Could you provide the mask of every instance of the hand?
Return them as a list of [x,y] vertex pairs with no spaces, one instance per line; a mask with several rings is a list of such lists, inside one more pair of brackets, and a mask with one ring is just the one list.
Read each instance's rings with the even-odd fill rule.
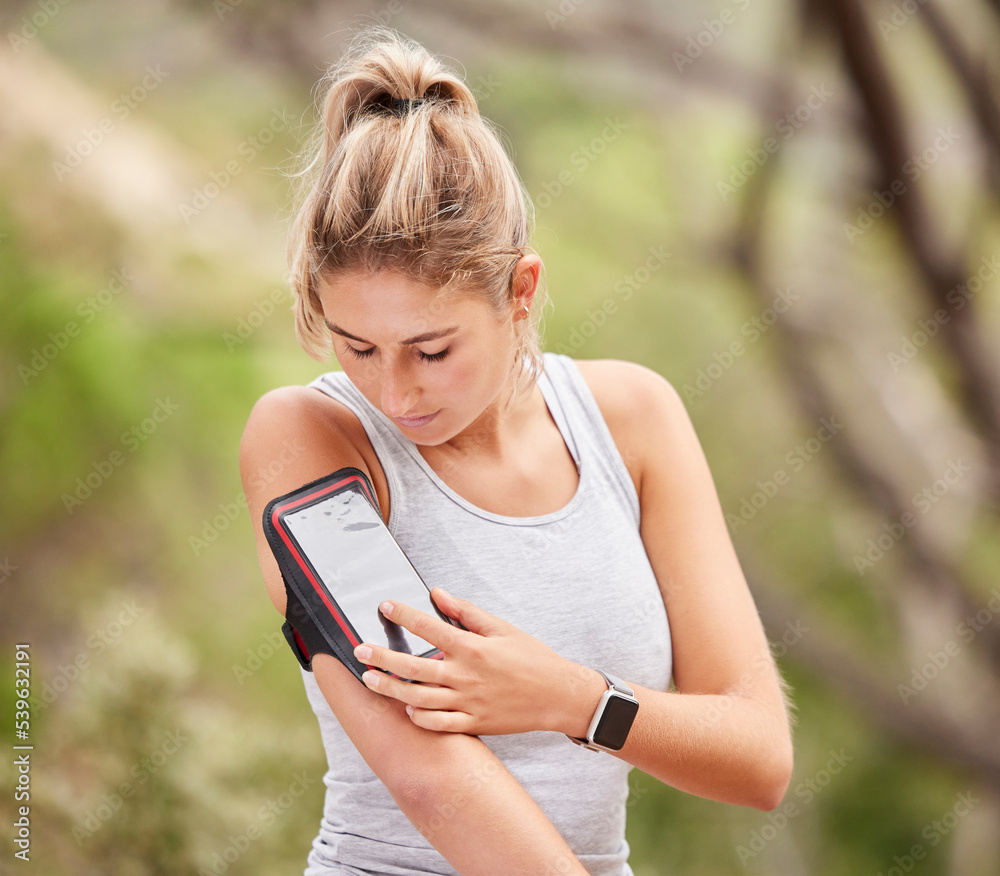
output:
[[584,736],[606,685],[599,673],[567,660],[530,635],[465,600],[452,597],[440,588],[434,588],[431,594],[442,613],[464,625],[465,631],[402,603],[383,602],[380,610],[385,616],[442,651],[443,659],[423,658],[368,644],[358,645],[354,653],[360,661],[422,684],[406,683],[374,669],[364,673],[363,680],[370,689],[403,702],[413,723],[426,729],[480,735],[494,735],[550,729],[579,737]]

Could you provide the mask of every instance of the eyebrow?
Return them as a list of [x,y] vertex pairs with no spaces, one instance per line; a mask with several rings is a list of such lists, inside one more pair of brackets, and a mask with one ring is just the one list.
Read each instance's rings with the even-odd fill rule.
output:
[[[419,334],[406,339],[400,342],[403,345],[411,345],[433,341],[453,334],[460,330],[458,326],[453,326],[448,328]],[[371,342],[352,334],[327,320],[323,321],[332,332],[359,343],[375,346]]]

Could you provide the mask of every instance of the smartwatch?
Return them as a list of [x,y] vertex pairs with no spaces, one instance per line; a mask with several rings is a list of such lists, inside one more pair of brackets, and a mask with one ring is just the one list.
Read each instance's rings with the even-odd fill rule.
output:
[[624,745],[638,710],[639,704],[632,689],[618,678],[598,670],[609,687],[603,694],[589,727],[586,738],[568,737],[574,742],[590,750],[597,751],[619,751]]

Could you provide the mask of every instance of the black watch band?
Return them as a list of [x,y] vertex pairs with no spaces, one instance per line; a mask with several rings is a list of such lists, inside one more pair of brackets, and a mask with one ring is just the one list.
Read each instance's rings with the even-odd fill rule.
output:
[[598,705],[585,738],[569,737],[575,743],[594,751],[619,751],[624,745],[638,710],[638,702],[631,687],[620,679],[597,669],[605,680],[608,686]]

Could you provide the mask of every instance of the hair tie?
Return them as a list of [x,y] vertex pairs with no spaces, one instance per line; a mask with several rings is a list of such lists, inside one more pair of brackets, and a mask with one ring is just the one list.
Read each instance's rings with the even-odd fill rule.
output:
[[414,108],[425,102],[424,99],[406,99],[394,98],[391,100],[392,108],[395,113],[401,116],[412,110]]

